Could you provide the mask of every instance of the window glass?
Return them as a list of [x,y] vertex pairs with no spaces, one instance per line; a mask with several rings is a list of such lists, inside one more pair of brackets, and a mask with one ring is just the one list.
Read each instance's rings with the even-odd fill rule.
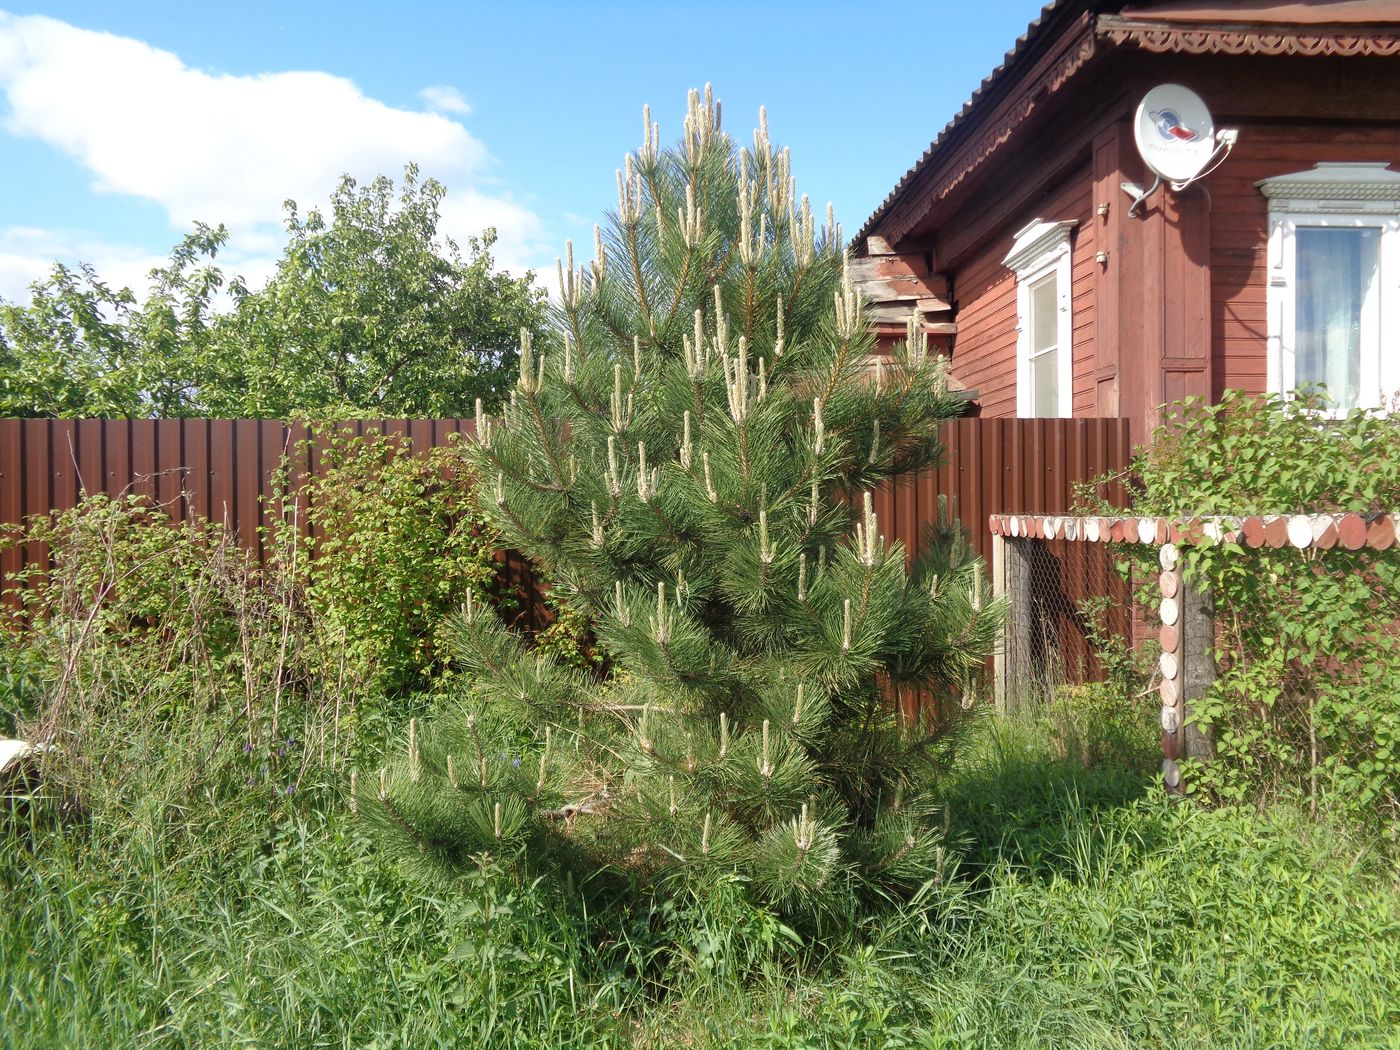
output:
[[1052,272],[1034,283],[1030,289],[1031,339],[1031,353],[1034,354],[1055,346],[1058,338],[1057,297],[1057,275]]
[[1059,417],[1060,411],[1058,373],[1058,349],[1053,349],[1032,358],[1030,364],[1032,372],[1033,412],[1036,417]]
[[1325,384],[1330,399],[1343,411],[1357,406],[1361,400],[1362,360],[1374,360],[1378,330],[1366,321],[1375,301],[1379,264],[1379,228],[1335,228],[1299,227],[1296,231],[1296,290],[1295,385]]

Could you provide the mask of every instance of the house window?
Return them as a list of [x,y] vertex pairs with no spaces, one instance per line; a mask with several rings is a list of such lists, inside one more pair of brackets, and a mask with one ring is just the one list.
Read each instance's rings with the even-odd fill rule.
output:
[[1256,183],[1269,201],[1268,286],[1268,383],[1270,391],[1283,392],[1305,385],[1326,385],[1328,398],[1338,415],[1355,408],[1385,407],[1400,390],[1400,315],[1400,173],[1389,170],[1384,163],[1332,163]]
[[1071,235],[1075,221],[1051,222],[1037,220],[1019,231],[1004,262],[1017,276],[1017,414],[1023,417],[1055,417],[1072,415]]

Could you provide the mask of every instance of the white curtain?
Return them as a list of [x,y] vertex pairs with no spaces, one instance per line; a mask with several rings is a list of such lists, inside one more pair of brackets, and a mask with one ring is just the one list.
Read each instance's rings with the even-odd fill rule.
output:
[[1363,306],[1377,279],[1379,238],[1374,230],[1350,228],[1299,228],[1296,232],[1297,285],[1296,314],[1296,385],[1325,384],[1329,398],[1342,410],[1358,405],[1361,375]]

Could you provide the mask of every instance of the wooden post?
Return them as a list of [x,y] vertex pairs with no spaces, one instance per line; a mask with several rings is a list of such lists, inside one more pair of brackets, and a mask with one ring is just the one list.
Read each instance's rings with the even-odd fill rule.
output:
[[1000,713],[1012,713],[1020,706],[1022,695],[1032,671],[1029,663],[1032,651],[1033,622],[1030,548],[1031,540],[1023,537],[1003,544],[1001,575],[1004,591],[1008,599],[1007,619],[1001,637],[997,702]]
[[1162,571],[1158,579],[1160,599],[1159,612],[1161,623],[1159,638],[1161,649],[1159,661],[1161,710],[1160,714],[1163,778],[1168,791],[1174,794],[1180,790],[1181,777],[1178,762],[1183,753],[1185,711],[1183,681],[1182,607],[1183,589],[1178,550],[1172,543],[1166,543],[1159,549],[1159,561]]
[[1189,585],[1183,586],[1182,619],[1183,722],[1185,757],[1193,759],[1209,759],[1215,756],[1214,733],[1192,723],[1193,705],[1203,697],[1213,684],[1216,676],[1216,669],[1212,651],[1214,646],[1213,602],[1209,591]]
[[[1006,629],[1004,624],[1002,630],[998,632],[993,654],[994,700],[998,714],[1006,714]],[[992,537],[992,556],[991,579],[994,599],[1006,593],[1006,541],[1004,537],[994,533]]]
[[1193,705],[1205,695],[1215,680],[1213,606],[1209,592],[1186,584],[1179,566],[1179,554],[1174,544],[1168,543],[1161,548],[1159,559],[1163,571],[1159,577],[1162,655],[1159,660],[1164,781],[1170,793],[1178,793],[1182,790],[1179,760],[1185,758],[1201,760],[1214,757],[1214,742],[1212,734],[1191,723]]

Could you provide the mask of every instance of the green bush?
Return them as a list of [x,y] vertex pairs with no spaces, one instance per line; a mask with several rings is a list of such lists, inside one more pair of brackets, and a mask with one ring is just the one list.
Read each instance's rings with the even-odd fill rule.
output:
[[[65,512],[31,522],[13,541],[47,545],[53,560],[16,583],[21,607],[0,632],[0,709],[15,734],[47,744],[37,776],[0,778],[0,983],[0,1045],[393,1045],[472,1034],[487,1044],[591,1045],[612,1023],[603,1009],[591,1025],[574,1014],[575,974],[626,969],[627,963],[577,961],[591,937],[589,923],[552,917],[565,905],[482,867],[457,884],[449,903],[415,893],[346,829],[343,770],[355,746],[373,748],[362,713],[415,699],[374,693],[347,668],[352,659],[379,660],[414,622],[408,611],[398,622],[401,635],[362,633],[363,648],[350,655],[329,608],[355,626],[352,603],[372,596],[370,563],[354,562],[363,575],[311,572],[291,528],[270,537],[280,553],[262,570],[225,530],[202,520],[178,523],[140,498],[96,496]],[[407,560],[414,549],[439,557],[438,572],[450,569],[432,533],[391,544],[379,533],[412,529],[433,498],[431,469],[395,459],[350,494],[332,490],[370,462],[360,445],[317,484],[321,508],[341,509],[366,540],[357,548]],[[397,649],[426,676],[437,671],[426,639]],[[405,566],[388,564],[381,578],[392,582]],[[619,999],[632,978],[618,977]]]
[[42,768],[46,792],[95,826],[116,828],[155,844],[192,836],[214,851],[232,847],[218,824],[197,828],[188,821],[191,808],[220,798],[253,798],[264,809],[282,809],[286,798],[323,780],[322,769],[336,767],[348,749],[356,696],[330,692],[314,671],[308,624],[293,580],[275,573],[264,574],[221,527],[201,520],[176,523],[140,497],[91,496],[73,509],[31,522],[24,539],[48,546],[52,563],[29,571],[17,594],[21,613],[0,636],[0,666],[8,669],[0,705],[15,733],[48,747]]
[[[1214,597],[1219,675],[1210,693],[1194,707],[1195,722],[1215,732],[1218,760],[1187,773],[1192,788],[1224,802],[1298,792],[1391,822],[1400,816],[1400,583],[1400,551],[1245,548],[1235,542],[1185,545],[1183,563],[1187,578],[1209,589]],[[1312,395],[1255,398],[1229,391],[1218,406],[1188,400],[1133,463],[1138,513],[1181,516],[1393,511],[1400,506],[1400,417],[1355,411],[1340,419],[1324,417],[1324,400]],[[1155,563],[1140,566],[1143,578],[1155,578]]]
[[[341,431],[333,424],[323,424],[319,473],[305,479],[300,490],[308,521],[313,537],[301,554],[290,540],[291,529],[281,530],[287,541],[281,545],[281,567],[294,574],[304,588],[309,613],[322,636],[321,653],[332,663],[320,670],[329,677],[358,681],[371,696],[400,696],[427,687],[447,666],[439,637],[440,623],[472,594],[483,599],[491,590],[497,574],[495,535],[469,508],[473,478],[454,446],[440,447],[414,456],[408,443],[370,430],[363,438]],[[280,506],[282,522],[291,524],[292,507]]]
[[[406,443],[372,432],[361,439],[328,426],[316,473],[296,481],[298,498],[269,500],[268,559],[262,567],[220,526],[197,517],[180,523],[142,497],[86,496],[74,509],[43,516],[0,534],[0,541],[49,552],[10,584],[10,603],[0,608],[0,729],[55,745],[58,765],[86,806],[130,792],[148,798],[153,777],[181,795],[223,777],[242,787],[249,777],[297,790],[304,770],[278,780],[292,750],[315,747],[317,764],[337,768],[341,755],[375,751],[387,727],[422,708],[452,669],[439,638],[443,622],[473,594],[501,607],[519,600],[500,586],[494,535],[466,508],[472,478],[452,446],[412,456]],[[583,667],[588,661],[575,618],[565,614],[552,624],[543,644]],[[210,753],[241,755],[229,770]]]

